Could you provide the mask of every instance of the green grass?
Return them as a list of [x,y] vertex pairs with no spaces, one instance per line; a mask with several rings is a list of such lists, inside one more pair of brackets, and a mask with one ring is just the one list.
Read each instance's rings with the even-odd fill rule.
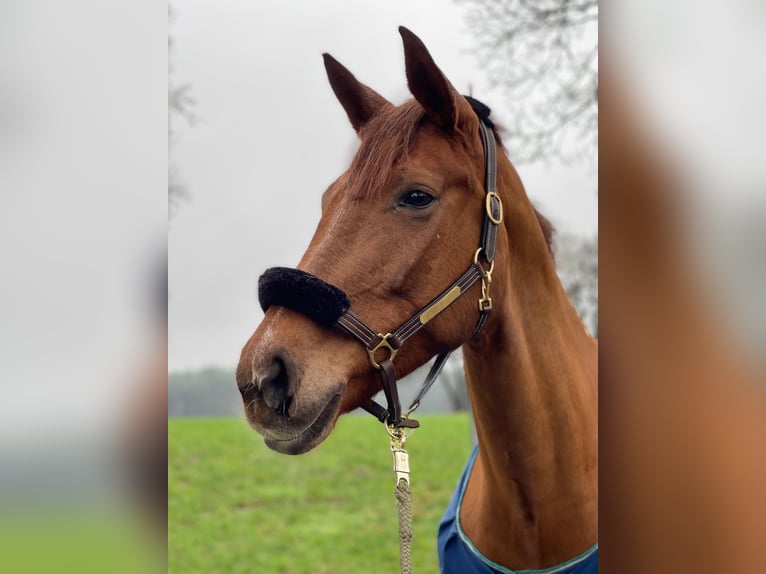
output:
[[[233,419],[174,419],[169,422],[169,531],[169,571],[181,574],[207,573],[264,573],[305,574],[380,572],[398,572],[398,538],[392,460],[385,428],[370,417],[342,416],[330,437],[315,450],[300,456],[287,456],[270,451],[244,421]],[[407,446],[410,453],[414,514],[413,569],[419,574],[438,572],[435,532],[472,447],[467,415],[420,416],[422,427],[410,436]]]
[[146,524],[133,522],[127,517],[114,512],[91,512],[84,510],[62,512],[58,510],[25,509],[22,513],[3,514],[0,518],[0,572],[18,574],[127,574],[164,572],[164,557],[157,557],[161,545],[150,547],[160,532],[146,532]]

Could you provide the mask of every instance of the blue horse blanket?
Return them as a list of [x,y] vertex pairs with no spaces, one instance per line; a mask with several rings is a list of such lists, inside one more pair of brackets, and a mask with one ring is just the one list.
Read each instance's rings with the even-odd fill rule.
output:
[[478,453],[478,446],[474,448],[439,527],[437,544],[441,574],[598,574],[598,542],[582,554],[554,567],[540,570],[528,570],[512,571],[490,560],[479,551],[463,531],[459,522],[460,508],[467,483]]

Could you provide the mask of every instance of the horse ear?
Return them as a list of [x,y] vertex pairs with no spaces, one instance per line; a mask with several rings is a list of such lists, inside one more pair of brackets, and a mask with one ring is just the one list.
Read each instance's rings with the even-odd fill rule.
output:
[[375,91],[358,81],[349,70],[328,54],[323,53],[324,63],[330,84],[336,96],[343,107],[354,129],[358,133],[371,117],[383,109],[392,105]]
[[400,26],[399,31],[402,37],[405,57],[406,74],[409,88],[414,97],[425,109],[431,117],[445,130],[449,132],[453,131],[458,123],[458,100],[460,96],[435,63],[427,49],[421,40],[407,28]]

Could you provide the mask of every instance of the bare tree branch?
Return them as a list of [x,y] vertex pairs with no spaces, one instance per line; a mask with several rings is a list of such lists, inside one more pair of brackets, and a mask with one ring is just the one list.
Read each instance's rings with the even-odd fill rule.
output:
[[555,157],[563,161],[594,160],[597,147],[598,61],[598,40],[597,36],[598,4],[596,0],[456,0],[467,6],[466,23],[475,36],[475,53],[492,86],[502,89],[508,95],[506,111],[509,121],[504,139],[516,163],[532,162]]
[[[168,167],[168,202],[169,218],[182,203],[188,199],[189,192],[179,176],[177,168],[172,161],[172,152],[175,141],[175,132],[174,127],[178,120],[183,120],[190,124],[194,123],[195,117],[192,111],[195,103],[190,94],[190,88],[189,84],[175,85],[174,80],[172,63],[173,45],[172,36],[168,35],[168,42],[169,67],[168,74],[168,150],[171,157]],[[174,21],[174,12],[169,5],[169,24]]]
[[565,235],[557,237],[555,242],[556,252],[557,271],[569,297],[583,321],[593,335],[598,338],[598,240],[597,236],[586,238]]

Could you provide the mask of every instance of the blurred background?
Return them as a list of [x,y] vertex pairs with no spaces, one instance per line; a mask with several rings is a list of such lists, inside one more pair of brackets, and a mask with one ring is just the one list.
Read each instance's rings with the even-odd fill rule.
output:
[[153,2],[9,0],[0,3],[0,382],[0,572],[149,572],[165,570],[165,489],[155,485],[165,481],[165,431],[166,331],[167,7]]
[[610,572],[753,572],[766,570],[765,544],[766,484],[766,261],[766,164],[764,152],[766,78],[762,73],[766,51],[766,11],[763,4],[736,1],[652,2],[613,2],[603,8],[600,19],[601,60],[599,143],[600,177],[600,320],[599,439],[601,568]]

